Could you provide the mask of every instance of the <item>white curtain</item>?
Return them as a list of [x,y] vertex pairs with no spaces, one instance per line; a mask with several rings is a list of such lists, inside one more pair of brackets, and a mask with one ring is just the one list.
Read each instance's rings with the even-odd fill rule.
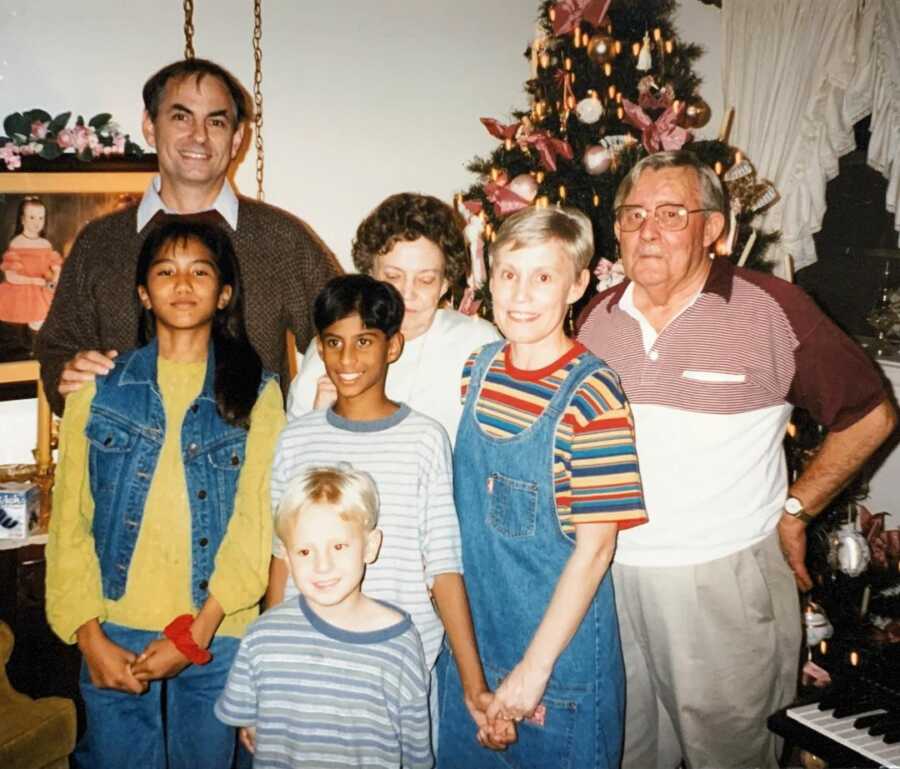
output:
[[762,228],[782,230],[782,240],[769,255],[783,275],[786,255],[790,255],[796,270],[817,260],[812,235],[820,229],[825,210],[825,184],[838,173],[838,157],[854,149],[853,124],[872,112],[872,137],[868,162],[889,178],[888,209],[896,213],[900,229],[900,55],[900,2],[896,0],[724,0],[722,15],[724,104],[736,108],[730,143],[744,150],[761,175],[773,181],[782,199],[763,216]]

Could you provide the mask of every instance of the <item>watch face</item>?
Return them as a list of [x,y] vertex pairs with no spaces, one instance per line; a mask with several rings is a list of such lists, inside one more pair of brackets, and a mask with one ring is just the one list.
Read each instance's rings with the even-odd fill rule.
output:
[[798,498],[790,497],[785,500],[784,509],[789,515],[796,516],[802,513],[804,509],[802,504]]

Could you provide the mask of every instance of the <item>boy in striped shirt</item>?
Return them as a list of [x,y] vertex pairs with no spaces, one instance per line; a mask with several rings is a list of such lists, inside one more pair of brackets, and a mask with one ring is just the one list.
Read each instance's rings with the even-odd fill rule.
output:
[[284,602],[253,623],[243,639],[215,711],[223,723],[241,727],[241,740],[254,755],[254,767],[280,767],[362,766],[389,769],[429,769],[433,766],[428,711],[428,679],[421,642],[408,614],[387,603],[371,599],[360,591],[366,565],[376,560],[381,543],[381,531],[377,529],[378,495],[370,475],[343,464],[336,467],[309,468],[292,481],[277,510],[275,529],[285,547],[291,576],[300,593],[299,599]]

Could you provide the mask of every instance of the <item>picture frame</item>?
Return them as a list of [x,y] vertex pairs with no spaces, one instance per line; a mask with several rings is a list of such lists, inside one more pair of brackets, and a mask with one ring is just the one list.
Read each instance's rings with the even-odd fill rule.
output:
[[[23,158],[21,170],[0,172],[0,364],[25,362],[34,358],[34,338],[53,300],[55,281],[80,230],[91,220],[139,200],[157,170],[156,155],[149,154],[136,158],[113,158],[84,162],[68,155],[50,161],[37,157]],[[0,383],[0,401],[37,397],[36,376],[34,380]]]

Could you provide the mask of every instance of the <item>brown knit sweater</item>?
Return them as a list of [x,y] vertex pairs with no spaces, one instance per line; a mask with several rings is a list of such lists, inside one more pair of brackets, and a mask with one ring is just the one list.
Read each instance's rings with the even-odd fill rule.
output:
[[[130,350],[137,345],[139,306],[135,286],[136,260],[144,238],[151,226],[137,233],[136,205],[89,223],[79,235],[64,266],[50,311],[38,336],[35,350],[41,364],[42,380],[54,412],[61,414],[64,402],[57,389],[63,365],[81,350]],[[284,392],[288,385],[285,331],[294,331],[300,351],[305,349],[314,332],[311,321],[312,302],[326,282],[341,271],[334,257],[305,223],[281,209],[240,197],[237,232],[228,229],[240,263],[248,334],[266,369],[280,373]]]

